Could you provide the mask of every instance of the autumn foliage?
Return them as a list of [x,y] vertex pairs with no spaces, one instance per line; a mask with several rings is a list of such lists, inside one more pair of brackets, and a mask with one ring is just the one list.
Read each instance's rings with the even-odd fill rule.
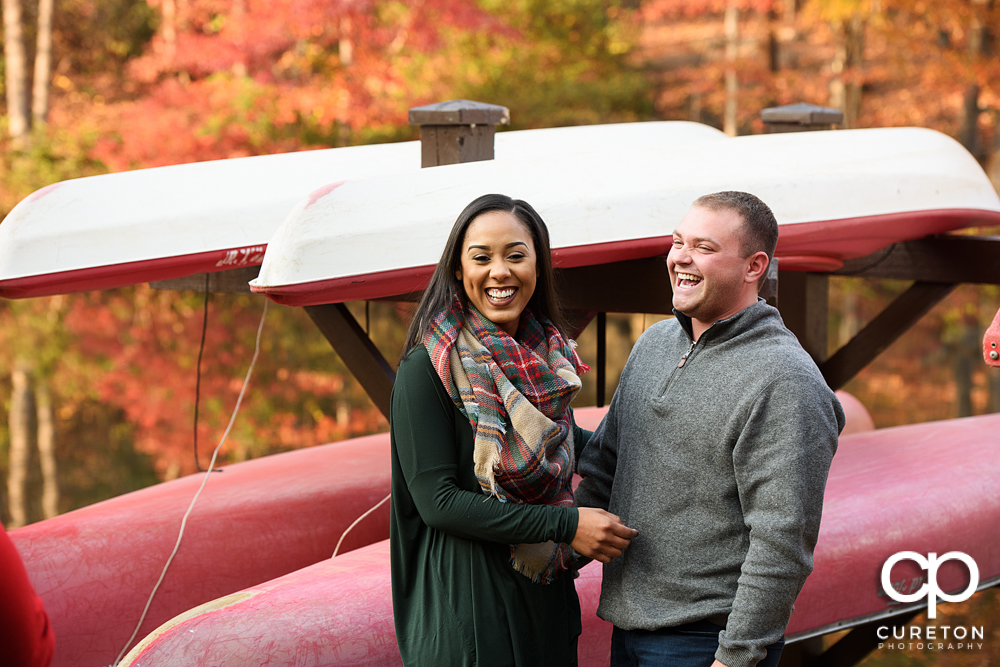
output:
[[[963,141],[1000,182],[997,123],[1000,106],[999,3],[958,0],[641,0],[419,0],[68,0],[59,3],[54,20],[53,102],[49,118],[26,145],[3,144],[0,154],[0,210],[6,211],[31,191],[54,181],[102,172],[277,152],[412,138],[406,112],[411,106],[462,97],[507,105],[515,128],[654,119],[694,120],[722,127],[730,97],[737,133],[763,132],[758,113],[766,106],[802,101],[844,107],[851,127],[918,125],[939,129]],[[194,384],[203,313],[201,296],[136,288],[0,305],[0,374],[6,377],[19,354],[35,359],[36,376],[52,380],[62,438],[84,437],[134,445],[142,457],[127,464],[147,484],[152,469],[160,479],[193,471]],[[223,453],[227,461],[351,436],[385,427],[364,394],[302,312],[272,306],[265,325],[264,350],[243,412]],[[870,405],[880,425],[955,415],[965,403],[973,413],[993,409],[1000,391],[994,378],[978,368],[959,383],[954,362],[971,330],[990,317],[1000,298],[992,288],[970,288],[953,296],[858,378],[850,388]],[[211,301],[202,376],[198,439],[202,466],[228,419],[248,363],[262,303],[257,298],[216,296]],[[838,343],[869,320],[900,286],[835,280],[831,295],[831,340]],[[375,303],[371,326],[388,359],[394,359],[406,314]],[[609,359],[621,359],[648,320],[625,317],[617,322]],[[735,16],[735,30],[727,34],[724,16]],[[0,384],[0,399],[7,400],[10,388]]]

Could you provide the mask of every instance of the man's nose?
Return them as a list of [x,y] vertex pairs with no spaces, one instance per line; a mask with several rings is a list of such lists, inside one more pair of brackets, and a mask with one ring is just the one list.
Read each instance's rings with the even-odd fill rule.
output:
[[668,254],[668,261],[671,261],[676,264],[686,264],[690,262],[690,254],[686,246],[682,246],[680,247],[675,247],[670,250]]

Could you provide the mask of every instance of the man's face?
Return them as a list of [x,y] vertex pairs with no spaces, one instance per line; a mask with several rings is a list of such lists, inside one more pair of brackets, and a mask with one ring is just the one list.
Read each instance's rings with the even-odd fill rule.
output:
[[[684,217],[673,234],[673,245],[667,257],[667,265],[673,290],[673,306],[682,313],[709,326],[716,321],[730,317],[746,307],[749,297],[747,277],[751,259],[742,257],[741,231],[742,219],[737,212],[730,210],[715,210],[694,206]],[[755,279],[751,288],[755,297]]]

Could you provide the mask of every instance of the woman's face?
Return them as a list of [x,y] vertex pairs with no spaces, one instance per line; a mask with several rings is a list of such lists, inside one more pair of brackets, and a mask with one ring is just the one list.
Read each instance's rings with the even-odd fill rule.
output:
[[475,218],[466,230],[461,249],[461,268],[455,275],[462,283],[469,301],[483,314],[511,336],[516,335],[521,314],[534,293],[538,274],[534,244],[529,229],[511,213],[500,211],[490,211]]

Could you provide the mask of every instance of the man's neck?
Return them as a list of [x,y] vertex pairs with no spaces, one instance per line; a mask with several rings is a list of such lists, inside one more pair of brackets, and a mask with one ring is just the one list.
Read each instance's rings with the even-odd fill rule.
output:
[[695,318],[691,318],[692,334],[694,342],[698,342],[703,334],[717,322],[731,318],[743,311],[748,307],[757,303],[757,297],[755,294],[752,300],[714,320],[709,321],[705,321]]

